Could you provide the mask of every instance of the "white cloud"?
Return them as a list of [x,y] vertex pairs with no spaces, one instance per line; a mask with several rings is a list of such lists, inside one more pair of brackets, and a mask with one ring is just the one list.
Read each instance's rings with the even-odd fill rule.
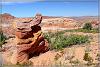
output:
[[45,1],[43,0],[0,0],[0,2],[32,2],[41,1]]
[[0,4],[5,5],[11,5],[16,3],[14,2],[0,2]]
[[0,4],[5,5],[12,5],[18,3],[18,4],[31,2],[44,1],[46,0],[0,0]]

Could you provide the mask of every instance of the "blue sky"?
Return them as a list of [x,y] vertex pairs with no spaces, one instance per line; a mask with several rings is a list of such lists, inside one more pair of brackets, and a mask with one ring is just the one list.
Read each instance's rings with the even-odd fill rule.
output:
[[[74,2],[67,1],[57,2],[53,1],[51,2],[47,1],[44,1],[40,2],[11,2],[3,3],[2,6],[2,13],[9,13],[17,17],[32,17],[37,13],[41,13],[42,15],[49,16],[67,16],[65,17],[70,16],[97,16],[98,14],[98,2],[96,1],[72,1]],[[0,9],[1,11],[1,7]]]

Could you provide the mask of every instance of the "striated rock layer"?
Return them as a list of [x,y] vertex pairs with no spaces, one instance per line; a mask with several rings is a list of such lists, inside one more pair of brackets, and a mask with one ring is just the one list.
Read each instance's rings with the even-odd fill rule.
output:
[[[21,63],[20,64],[27,62],[28,59],[29,61],[29,58],[33,57],[35,55],[39,55],[41,53],[48,51],[48,44],[46,40],[44,39],[41,29],[42,28],[38,25],[41,23],[42,19],[42,18],[41,14],[37,14],[34,19],[30,20],[26,21],[28,20],[24,20],[23,22],[20,22],[20,20],[18,21],[17,19],[18,23],[14,24],[15,27],[14,27],[16,31],[15,33],[16,37],[14,42],[16,43],[12,46],[15,46],[16,49],[13,49],[16,51],[13,51],[9,60],[11,60],[8,62],[11,62],[13,64]],[[6,50],[5,54],[6,56],[6,54],[8,50]],[[10,49],[12,47],[11,45]],[[11,49],[10,51],[12,51]]]

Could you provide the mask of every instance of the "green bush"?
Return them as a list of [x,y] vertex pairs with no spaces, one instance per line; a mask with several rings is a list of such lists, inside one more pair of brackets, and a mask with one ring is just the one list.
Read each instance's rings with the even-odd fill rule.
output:
[[52,33],[48,32],[50,33],[45,33],[44,35],[45,39],[47,39],[50,45],[50,48],[53,49],[58,49],[58,50],[68,46],[79,44],[89,42],[89,41],[87,36],[79,35],[71,34],[73,35],[64,35],[60,33]]
[[2,34],[4,33],[0,32],[0,46],[1,48],[4,43],[6,39],[6,37]]
[[92,26],[91,23],[85,23],[83,27],[83,29],[90,30],[92,30]]

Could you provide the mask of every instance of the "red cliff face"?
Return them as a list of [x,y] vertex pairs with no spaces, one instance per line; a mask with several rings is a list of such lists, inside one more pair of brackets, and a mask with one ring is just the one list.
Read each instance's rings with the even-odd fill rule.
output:
[[[14,33],[12,33],[13,29],[11,27],[11,23],[15,17],[7,13],[3,13],[5,14],[0,14],[0,20],[1,22],[0,23],[2,27],[2,32],[3,30],[4,34],[9,35]],[[9,31],[8,32],[8,30],[9,30]]]
[[6,23],[10,21],[10,20],[15,18],[15,17],[7,13],[3,13],[5,14],[0,14],[1,19],[0,17],[1,21],[2,19],[2,23]]

